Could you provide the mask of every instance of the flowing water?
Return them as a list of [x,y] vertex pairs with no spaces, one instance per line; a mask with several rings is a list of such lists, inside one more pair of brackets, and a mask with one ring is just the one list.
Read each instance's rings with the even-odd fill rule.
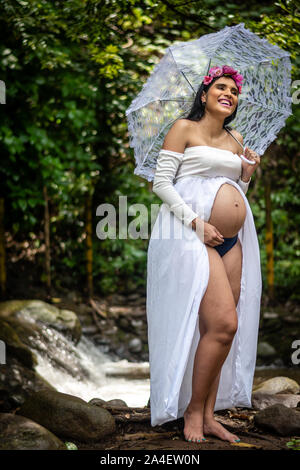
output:
[[[81,398],[86,401],[96,398],[100,398],[106,401],[113,399],[123,399],[129,407],[143,407],[147,405],[150,395],[149,362],[136,364],[130,363],[126,360],[114,361],[100,350],[91,340],[83,335],[76,346],[60,333],[51,328],[44,328],[38,343],[33,341],[31,346],[39,361],[35,369],[39,374],[60,392],[70,394]],[[136,378],[135,369],[138,369],[140,378]],[[133,376],[135,378],[125,378]]]
[[[149,363],[131,363],[126,360],[114,361],[108,355],[104,353],[87,337],[82,336],[76,347],[73,342],[52,328],[42,326],[38,340],[32,337],[31,348],[38,358],[37,372],[60,392],[70,394],[81,398],[87,402],[94,398],[100,398],[106,401],[114,399],[123,399],[129,407],[143,407],[147,405],[150,395]],[[284,376],[292,378],[300,384],[300,366],[290,369],[269,366],[256,368],[255,373],[255,379],[260,378],[266,379],[277,376]]]

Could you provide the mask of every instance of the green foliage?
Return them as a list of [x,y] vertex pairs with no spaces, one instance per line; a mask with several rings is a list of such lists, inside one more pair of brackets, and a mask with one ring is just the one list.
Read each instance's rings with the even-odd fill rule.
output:
[[[237,4],[210,0],[190,2],[143,0],[66,0],[62,2],[47,0],[7,0],[0,5],[0,79],[6,83],[6,105],[1,106],[0,140],[1,144],[0,193],[5,199],[5,229],[18,241],[30,239],[32,232],[43,245],[44,188],[47,188],[51,222],[52,271],[55,284],[81,287],[85,281],[85,202],[87,194],[93,194],[93,269],[95,290],[104,293],[142,289],[146,286],[147,250],[151,227],[148,219],[148,238],[99,240],[96,235],[96,207],[105,202],[115,205],[118,217],[119,195],[127,195],[129,205],[142,202],[150,211],[151,204],[162,203],[149,189],[148,183],[133,174],[135,165],[133,151],[129,146],[125,112],[170,44],[174,42],[195,39],[203,35],[243,21],[246,27],[290,52],[293,64],[292,77],[295,83],[299,75],[299,12],[292,0],[274,2],[252,0]],[[259,237],[263,274],[265,280],[265,228],[264,175],[268,172],[272,179],[272,216],[274,225],[275,271],[276,284],[292,295],[299,280],[299,184],[297,176],[299,153],[300,107],[295,103],[292,115],[276,140],[279,158],[262,168],[263,172],[251,204]],[[36,267],[43,271],[43,250],[36,257]],[[128,222],[135,219],[128,215]]]
[[66,445],[67,450],[78,450],[78,448],[74,443],[70,442],[65,442],[65,447]]
[[292,439],[286,443],[286,446],[291,450],[300,450],[300,439],[294,438]]

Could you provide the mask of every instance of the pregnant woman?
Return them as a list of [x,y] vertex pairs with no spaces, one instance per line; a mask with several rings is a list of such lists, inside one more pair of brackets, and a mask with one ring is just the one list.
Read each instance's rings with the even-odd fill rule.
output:
[[214,419],[214,411],[235,406],[252,407],[251,396],[255,366],[262,282],[258,241],[252,213],[246,195],[252,174],[260,163],[260,157],[247,147],[244,155],[253,165],[242,158],[243,138],[237,131],[230,132],[227,126],[236,116],[242,76],[229,66],[211,68],[197,92],[193,106],[187,118],[176,120],[167,134],[157,160],[153,189],[163,202],[152,230],[148,248],[147,271],[147,313],[150,373],[151,426],[184,417],[184,436],[186,440],[201,443],[209,434],[231,442],[238,441],[238,436],[231,433]]

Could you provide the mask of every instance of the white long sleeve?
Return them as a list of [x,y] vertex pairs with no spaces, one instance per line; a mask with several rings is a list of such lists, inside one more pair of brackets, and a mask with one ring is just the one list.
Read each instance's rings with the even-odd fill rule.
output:
[[242,181],[240,177],[238,180],[238,183],[239,185],[242,189],[245,195],[246,195],[247,191],[248,191],[249,185],[251,181],[251,177],[250,176],[250,180],[247,182]]
[[173,183],[178,168],[183,158],[184,154],[164,149],[162,149],[159,153],[157,160],[156,172],[154,178],[152,191],[165,203],[169,206],[169,208],[179,220],[183,222],[186,226],[191,227],[192,220],[199,216],[198,214],[192,210],[175,189]]

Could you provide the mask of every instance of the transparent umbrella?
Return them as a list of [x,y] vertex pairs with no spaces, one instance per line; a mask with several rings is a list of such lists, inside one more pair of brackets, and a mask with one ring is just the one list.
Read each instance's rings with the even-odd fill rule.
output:
[[210,67],[217,65],[228,65],[236,69],[244,78],[242,92],[239,98],[239,107],[236,118],[229,124],[244,136],[244,145],[254,150],[258,155],[262,155],[284,125],[287,118],[292,112],[290,91],[291,83],[291,65],[289,53],[270,43],[244,27],[244,22],[235,26],[226,27],[218,32],[205,35],[196,40],[185,42],[179,42],[167,48],[166,53],[156,66],[142,89],[126,111],[130,144],[134,149],[136,165],[134,173],[150,181],[154,178],[157,158],[167,132],[175,121],[188,115],[198,89]]

